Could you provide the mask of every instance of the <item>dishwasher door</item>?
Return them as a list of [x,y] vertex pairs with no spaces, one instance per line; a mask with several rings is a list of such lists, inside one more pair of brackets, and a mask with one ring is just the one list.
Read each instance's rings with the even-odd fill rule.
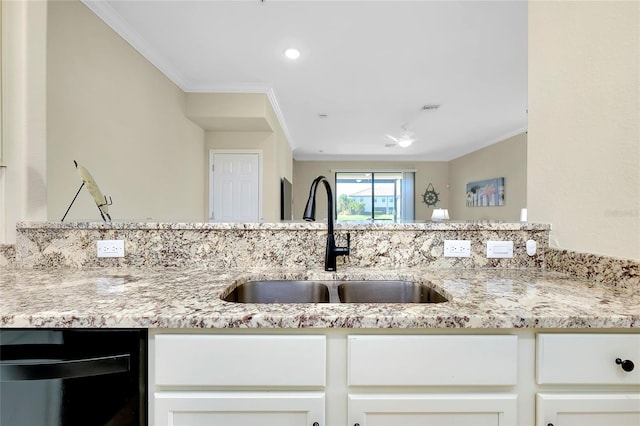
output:
[[78,425],[147,426],[146,360],[147,330],[75,329],[1,329],[0,334],[0,426],[67,426]]

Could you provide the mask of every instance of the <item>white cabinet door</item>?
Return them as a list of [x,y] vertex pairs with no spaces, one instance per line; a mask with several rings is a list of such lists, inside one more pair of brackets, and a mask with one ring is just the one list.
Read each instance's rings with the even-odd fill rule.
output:
[[640,394],[624,393],[626,394],[537,394],[537,415],[536,426],[636,426],[640,425]]
[[517,426],[517,394],[459,394],[408,394],[349,395],[349,426],[421,426],[425,425],[440,426]]
[[155,426],[162,426],[324,426],[325,400],[324,393],[316,392],[166,392],[158,392],[154,394],[155,417]]

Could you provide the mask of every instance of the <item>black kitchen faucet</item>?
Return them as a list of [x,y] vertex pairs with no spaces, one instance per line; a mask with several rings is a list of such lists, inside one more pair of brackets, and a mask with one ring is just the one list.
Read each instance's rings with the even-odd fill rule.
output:
[[328,213],[327,217],[328,221],[328,230],[325,257],[325,271],[336,271],[336,258],[339,256],[347,256],[350,252],[350,234],[347,233],[347,247],[337,247],[335,243],[334,228],[334,220],[333,197],[332,190],[329,182],[325,176],[319,176],[312,182],[309,194],[303,217],[307,221],[315,221],[315,195],[318,184],[322,182],[326,190],[327,195]]

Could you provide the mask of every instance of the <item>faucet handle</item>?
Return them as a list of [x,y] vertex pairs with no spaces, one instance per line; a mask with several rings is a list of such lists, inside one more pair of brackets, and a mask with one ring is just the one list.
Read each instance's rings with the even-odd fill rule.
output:
[[349,256],[350,254],[350,242],[351,238],[350,237],[350,233],[348,233],[346,234],[347,240],[347,245],[348,246],[344,247],[344,256]]

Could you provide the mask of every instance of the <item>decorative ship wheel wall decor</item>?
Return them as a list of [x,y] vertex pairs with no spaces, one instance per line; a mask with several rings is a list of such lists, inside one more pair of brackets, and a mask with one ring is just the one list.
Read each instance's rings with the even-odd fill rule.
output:
[[429,183],[426,189],[424,194],[422,195],[423,199],[423,202],[428,206],[436,206],[437,202],[440,201],[439,198],[439,193],[436,192],[435,189],[431,183]]

